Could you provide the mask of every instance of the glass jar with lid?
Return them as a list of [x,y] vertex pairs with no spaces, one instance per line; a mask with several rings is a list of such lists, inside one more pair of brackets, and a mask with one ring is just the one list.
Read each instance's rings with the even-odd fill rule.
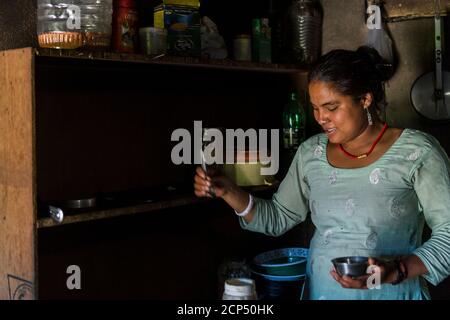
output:
[[39,45],[46,48],[65,49],[75,49],[79,48],[98,49],[105,49],[110,47],[112,27],[112,4],[113,0],[38,0],[37,13],[37,32]]

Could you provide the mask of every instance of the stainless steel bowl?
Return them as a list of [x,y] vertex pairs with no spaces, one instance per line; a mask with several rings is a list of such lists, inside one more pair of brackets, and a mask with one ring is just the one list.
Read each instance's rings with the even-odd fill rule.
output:
[[347,257],[341,257],[333,259],[332,262],[338,274],[341,276],[359,277],[368,274],[366,273],[368,266],[368,257],[358,256],[351,256]]
[[79,199],[67,200],[62,202],[61,206],[68,209],[78,209],[91,208],[96,206],[96,197],[92,197],[94,198],[87,198]]

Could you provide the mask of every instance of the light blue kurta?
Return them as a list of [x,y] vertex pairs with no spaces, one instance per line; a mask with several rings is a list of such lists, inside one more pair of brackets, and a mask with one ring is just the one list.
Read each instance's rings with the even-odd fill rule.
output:
[[[420,299],[429,297],[424,278],[435,285],[450,275],[450,165],[447,155],[431,135],[412,129],[405,129],[397,140],[380,159],[365,167],[354,169],[342,169],[331,166],[327,160],[326,149],[328,139],[325,134],[319,134],[307,140],[300,146],[285,178],[271,200],[255,199],[256,212],[253,221],[248,225],[241,217],[240,222],[243,228],[275,236],[281,235],[304,220],[309,211],[316,229],[311,242],[307,270],[309,282],[310,299]],[[329,274],[332,265],[331,260],[336,257],[358,255],[362,256],[387,257],[415,253],[423,261],[429,273],[423,277],[408,280],[399,285],[383,284],[380,289],[364,290],[342,288]],[[421,239],[425,220],[432,231],[432,237],[422,245]]]

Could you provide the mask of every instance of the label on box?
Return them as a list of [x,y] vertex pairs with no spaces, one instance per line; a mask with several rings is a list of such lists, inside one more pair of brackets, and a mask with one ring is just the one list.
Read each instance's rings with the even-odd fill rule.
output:
[[167,39],[167,52],[172,55],[193,56],[200,56],[201,54],[200,17],[198,9],[186,6],[160,5],[154,9],[154,26],[158,28],[164,28],[168,30]]
[[167,42],[168,48],[167,46],[168,53],[173,55],[192,56],[201,56],[201,48],[200,44],[201,42],[200,29],[198,28],[197,30],[193,29],[189,29],[185,31],[173,33],[169,32]]
[[168,5],[172,5],[187,6],[198,8],[200,7],[200,1],[198,0],[163,0],[163,3]]

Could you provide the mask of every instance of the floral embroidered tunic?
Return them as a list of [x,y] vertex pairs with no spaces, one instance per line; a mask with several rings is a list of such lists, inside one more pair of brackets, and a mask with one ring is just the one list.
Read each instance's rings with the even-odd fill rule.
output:
[[[450,163],[448,157],[435,138],[418,130],[406,129],[381,158],[366,167],[351,169],[336,168],[329,164],[326,153],[328,138],[324,133],[310,138],[300,146],[285,178],[271,200],[255,199],[255,216],[250,224],[239,218],[243,228],[273,236],[281,235],[304,220],[309,212],[316,229],[310,245],[307,270],[310,299],[418,299],[429,298],[425,279],[435,285],[450,275]],[[414,253],[423,261],[429,273],[423,276],[407,280],[398,285],[384,284],[379,289],[365,290],[343,288],[330,275],[333,258],[347,256],[367,256],[387,258]],[[425,221],[432,230],[432,237],[422,245],[422,233]]]

